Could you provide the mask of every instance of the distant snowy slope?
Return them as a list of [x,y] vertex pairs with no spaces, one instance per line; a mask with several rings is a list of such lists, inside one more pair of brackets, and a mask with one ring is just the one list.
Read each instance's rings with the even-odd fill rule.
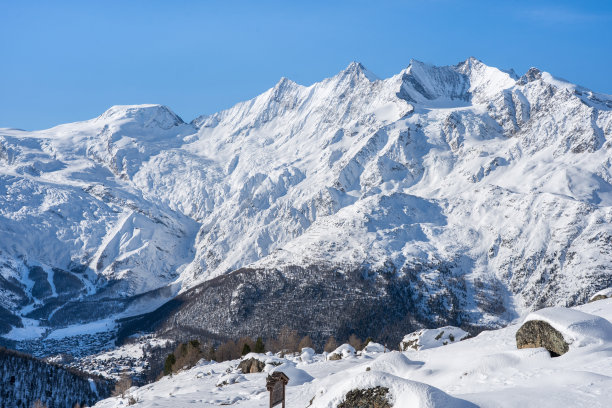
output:
[[[533,67],[521,77],[471,58],[454,66],[438,67],[415,61],[392,78],[380,79],[357,62],[336,75],[307,87],[285,78],[265,93],[217,114],[199,117],[188,125],[166,107],[157,105],[115,106],[95,119],[36,132],[0,130],[0,228],[4,234],[0,242],[0,318],[8,329],[24,316],[26,325],[58,326],[151,310],[171,295],[246,266],[260,271],[282,271],[293,267],[331,272],[360,272],[366,276],[392,274],[414,298],[410,305],[442,325],[468,323],[483,326],[502,325],[525,311],[544,306],[571,305],[612,284],[612,158],[612,98],[563,81]],[[94,314],[79,314],[66,303],[100,298],[108,302]],[[449,311],[459,308],[462,315],[451,320]]]
[[[137,300],[133,297],[168,286],[178,277],[181,269],[193,259],[193,242],[198,228],[195,221],[155,201],[149,200],[130,182],[129,175],[152,155],[180,144],[181,132],[190,133],[194,130],[164,107],[156,105],[133,107],[113,107],[95,120],[60,126],[41,132],[0,131],[0,227],[2,234],[0,241],[0,304],[28,326],[60,326],[73,323],[83,323],[126,312],[134,302],[145,302],[146,296]],[[152,293],[149,309],[172,296],[176,289],[164,293]],[[28,333],[23,331],[7,335],[13,340],[36,336],[42,331],[38,329]]]

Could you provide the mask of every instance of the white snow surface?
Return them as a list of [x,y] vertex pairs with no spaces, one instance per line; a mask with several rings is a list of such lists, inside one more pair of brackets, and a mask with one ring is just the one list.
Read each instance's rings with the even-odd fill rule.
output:
[[369,342],[364,348],[362,352],[369,353],[376,353],[390,351],[386,347],[381,344],[373,342]]
[[[299,356],[287,357],[283,367],[286,372],[298,373],[300,385],[286,387],[287,407],[335,407],[351,389],[380,386],[389,388],[395,407],[517,407],[608,407],[612,396],[612,342],[609,338],[603,342],[586,344],[582,347],[573,347],[563,356],[552,358],[544,348],[516,350],[515,334],[521,324],[514,324],[502,329],[482,332],[479,336],[445,346],[412,352],[393,352],[370,354],[359,354],[354,358],[327,362],[323,355],[315,354],[311,363],[301,363]],[[130,393],[141,407],[166,407],[209,406],[268,407],[268,394],[265,387],[267,373],[241,375],[235,372],[238,360],[221,363],[201,362],[198,366],[145,386],[133,389]],[[555,320],[576,321],[577,316],[594,316],[605,320],[608,325],[612,316],[612,298],[571,309],[541,312],[548,316],[554,315]],[[96,407],[122,407],[128,402],[119,398],[112,398],[99,402]],[[218,386],[220,378],[231,379],[228,385]],[[304,381],[304,373],[313,378]],[[594,319],[596,325],[602,324],[602,320]]]
[[[124,298],[163,288],[169,289],[126,315],[150,310],[183,289],[241,267],[324,266],[342,269],[416,271],[422,293],[442,293],[437,266],[446,267],[466,285],[464,308],[475,323],[500,326],[537,307],[572,305],[609,285],[612,266],[612,97],[567,84],[541,72],[521,78],[471,58],[457,65],[438,67],[414,61],[397,75],[381,80],[357,62],[330,78],[306,87],[284,78],[263,94],[223,111],[187,123],[162,105],[114,106],[95,119],[32,132],[0,128],[0,276],[11,282],[17,282],[23,292],[0,289],[0,305],[21,317],[58,294],[51,268],[85,271],[74,276],[83,283],[87,296],[105,289],[110,297]],[[38,264],[47,272],[51,291],[44,300],[36,297],[27,269]]]
[[356,352],[355,348],[349,344],[346,343],[339,346],[328,355],[328,359],[330,356],[337,355],[341,357],[341,358],[345,358],[355,356]]
[[461,341],[469,336],[469,333],[460,328],[452,326],[446,326],[436,329],[422,329],[406,335],[400,344],[400,348],[405,347],[401,345],[406,344],[406,351],[417,350],[422,350],[447,345],[457,341]]
[[82,324],[71,325],[63,328],[52,331],[45,336],[46,339],[61,339],[67,337],[76,336],[86,334],[92,334],[109,331],[115,329],[115,323],[113,319],[103,319],[103,320]]

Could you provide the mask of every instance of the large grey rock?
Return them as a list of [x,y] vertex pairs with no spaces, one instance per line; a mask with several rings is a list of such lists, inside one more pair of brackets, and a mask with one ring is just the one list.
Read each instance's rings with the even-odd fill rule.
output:
[[257,359],[253,358],[249,358],[241,361],[237,367],[241,370],[243,374],[255,373],[262,372],[265,366],[265,363]]
[[547,349],[553,357],[562,355],[569,351],[569,345],[564,339],[562,333],[552,327],[549,323],[539,320],[531,320],[524,323],[519,329],[516,334],[517,349],[530,348],[537,348],[542,347]]

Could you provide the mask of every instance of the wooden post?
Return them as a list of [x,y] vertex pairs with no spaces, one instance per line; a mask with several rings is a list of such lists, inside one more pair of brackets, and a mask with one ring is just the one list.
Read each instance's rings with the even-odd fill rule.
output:
[[266,388],[270,393],[270,403],[269,407],[271,408],[280,404],[282,404],[282,408],[285,408],[285,387],[290,379],[282,372],[273,372],[272,374],[268,375],[266,383]]

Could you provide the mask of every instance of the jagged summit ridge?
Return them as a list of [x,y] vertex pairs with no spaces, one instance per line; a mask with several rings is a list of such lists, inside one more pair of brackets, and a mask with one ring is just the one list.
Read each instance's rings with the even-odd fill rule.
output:
[[367,79],[372,82],[379,80],[379,77],[369,70],[361,63],[356,61],[352,61],[343,72],[349,74],[353,74],[365,77]]

